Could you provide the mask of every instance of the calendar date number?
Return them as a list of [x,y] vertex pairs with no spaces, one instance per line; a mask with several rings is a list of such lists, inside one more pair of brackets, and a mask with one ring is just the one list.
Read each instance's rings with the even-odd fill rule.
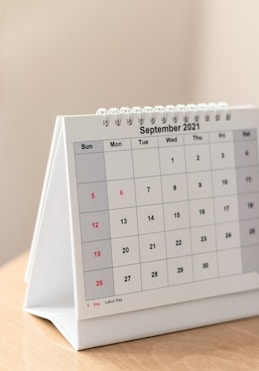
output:
[[104,286],[103,285],[104,283],[102,279],[98,280],[96,280],[96,287]]

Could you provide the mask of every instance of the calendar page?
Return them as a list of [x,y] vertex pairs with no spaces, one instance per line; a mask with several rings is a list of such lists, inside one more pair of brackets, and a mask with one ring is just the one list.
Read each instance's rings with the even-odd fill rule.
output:
[[259,173],[258,150],[258,111],[254,109],[233,109],[230,118],[222,115],[218,121],[215,117],[185,120],[184,114],[179,115],[177,122],[171,118],[164,120],[143,120],[129,125],[127,117],[122,115],[117,126],[116,117],[107,124],[101,115],[65,117],[65,125],[74,236],[73,235],[77,281],[78,312],[80,318],[90,318],[156,307],[259,288]]

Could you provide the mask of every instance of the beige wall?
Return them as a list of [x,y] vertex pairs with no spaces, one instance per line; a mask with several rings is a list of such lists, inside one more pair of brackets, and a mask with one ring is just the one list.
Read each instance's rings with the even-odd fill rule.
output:
[[195,101],[226,101],[232,104],[252,104],[259,105],[259,0],[199,0],[199,11],[198,24],[200,21],[198,43],[195,49],[195,63],[196,67],[193,79],[193,89],[191,95],[191,99]]
[[0,0],[0,157],[1,175],[0,190],[1,198],[0,219],[1,223],[0,244],[0,264],[30,246],[55,117],[59,114],[93,113],[98,107],[168,104],[225,100],[233,104],[246,103],[259,104],[258,81],[259,50],[258,46],[259,34],[259,2],[255,0],[125,0],[77,0],[73,1],[65,0],[39,1],[35,0]]

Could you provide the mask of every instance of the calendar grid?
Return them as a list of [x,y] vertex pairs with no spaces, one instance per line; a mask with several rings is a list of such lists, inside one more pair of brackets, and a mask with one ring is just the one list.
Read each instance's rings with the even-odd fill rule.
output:
[[[250,244],[244,245],[244,236],[248,229],[253,232],[255,223],[259,218],[259,213],[253,206],[258,195],[259,178],[258,173],[258,161],[254,131],[250,129],[249,138],[243,138],[246,132],[228,131],[166,136],[155,136],[151,138],[121,138],[116,141],[111,140],[91,141],[92,151],[81,153],[75,142],[75,152],[77,175],[78,202],[80,215],[85,281],[86,300],[125,295],[204,280],[242,274],[253,266],[249,259],[250,249],[256,249],[259,244],[259,239],[250,237]],[[225,263],[226,258],[235,260],[233,273]],[[239,213],[242,207],[250,207],[251,212]],[[175,137],[180,138],[176,145],[171,144]],[[245,261],[245,269],[238,266]],[[86,200],[88,194],[96,196]],[[240,151],[248,154],[241,156]],[[85,169],[90,169],[89,175]]]
[[[152,271],[153,260],[147,258],[143,259],[144,251],[144,247],[146,252],[147,253],[159,249],[159,246],[157,246],[157,241],[151,240],[143,242],[144,235],[145,237],[146,235],[148,239],[150,235],[154,238],[154,233],[146,233],[142,230],[139,230],[139,243],[141,255],[140,258],[140,264],[142,283],[142,290],[146,291],[152,285],[152,288],[163,287],[168,286],[168,278],[166,272],[164,278],[160,281],[161,274],[156,269],[149,273],[150,275],[150,281],[147,277],[147,270],[150,268]],[[135,172],[137,169],[136,164],[138,160],[136,159],[138,155],[144,153],[137,143],[131,140],[132,156],[132,164],[134,180],[135,189],[135,193],[137,196],[137,189],[140,185],[141,179],[147,179],[147,177],[137,176]],[[161,198],[155,205],[149,201],[143,204],[140,203],[139,197],[136,197],[136,205],[138,217],[138,225],[141,226],[141,211],[148,207],[163,207],[162,202],[162,193]],[[154,152],[157,155],[159,163],[158,139],[153,137],[153,145],[149,147],[149,150]],[[167,269],[166,264],[164,264],[166,261],[166,249],[165,254],[161,259],[157,257],[155,261],[156,261],[156,265],[163,265],[166,271]],[[165,233],[162,227],[161,230],[156,230],[157,234],[155,236],[162,236],[162,240]],[[160,194],[162,192],[161,181],[160,178],[157,184],[157,188]],[[149,178],[150,182],[157,178],[160,174],[161,173],[154,174]],[[152,193],[153,185],[145,186],[147,191]],[[146,218],[149,218],[149,222],[152,223],[153,218],[156,218],[156,215],[150,215]],[[161,212],[162,225],[164,225],[163,215]],[[148,176],[148,173],[144,174]],[[151,280],[153,281],[151,285]]]
[[[224,223],[225,225],[230,224],[234,223],[232,222],[253,221],[258,221],[259,223],[259,218],[257,217],[252,217],[243,219],[242,216],[240,218],[234,219],[230,221]],[[137,234],[135,235],[125,235],[125,238],[134,237],[140,236]],[[202,226],[207,227],[214,225],[214,224],[211,223],[209,224],[205,224]],[[215,222],[215,226],[219,226],[223,224],[220,222]],[[186,227],[182,227],[184,228],[179,228],[176,230],[182,231],[186,230]],[[166,232],[175,231],[175,229],[168,229],[170,230],[165,230]],[[164,232],[164,228],[163,230],[158,230],[160,231],[154,233],[160,234],[158,233]],[[106,240],[105,238],[103,239],[95,240],[97,241],[101,241]],[[143,235],[149,235],[149,232],[145,232],[147,233],[143,233]],[[115,237],[112,239],[117,240],[115,239],[120,239],[120,237]],[[82,241],[83,243],[88,241],[86,240],[87,241]],[[195,226],[194,228],[196,228]]]
[[[259,166],[255,165],[249,165],[245,167],[247,168],[256,168]],[[224,170],[228,171],[229,170],[228,166],[227,168],[216,169],[215,172],[219,171]],[[232,168],[236,170],[240,169],[243,169],[244,167],[242,166],[238,166],[238,165],[234,168]],[[87,184],[92,182],[77,182],[77,185],[83,184]],[[97,181],[94,183],[106,183],[106,180],[99,180],[101,181]],[[175,174],[179,175],[186,175],[186,173],[184,172],[180,172]],[[119,178],[115,180],[129,180],[133,178],[125,178],[121,179]],[[192,174],[196,173],[196,171],[188,171],[188,174]],[[205,173],[208,171],[206,170],[201,170],[200,173]],[[153,178],[152,174],[151,176],[147,176],[144,178]],[[162,177],[170,176],[170,174],[166,174]]]
[[[134,172],[133,160],[132,153],[132,142],[130,142],[131,154],[131,162],[133,171],[134,187],[134,198],[135,200],[136,220],[138,220],[138,216],[137,209],[136,189],[136,186]],[[139,229],[138,224],[139,226],[139,221],[138,221],[137,226],[137,232],[138,250],[138,257],[139,263],[141,262],[140,251],[140,244],[139,233]],[[143,288],[142,275],[140,275],[140,291],[143,291]],[[141,270],[141,264],[140,266],[140,272]]]
[[[210,172],[211,182],[212,188],[212,192],[213,198],[212,196],[213,208],[214,223],[215,239],[216,255],[217,273],[217,277],[219,277],[219,264],[218,247],[218,243],[216,229],[216,220],[215,201],[215,192],[213,178],[213,170],[211,156],[212,156],[211,151],[211,146],[209,146],[209,152],[210,164],[210,168],[212,169]],[[230,141],[228,142],[232,144],[232,141]],[[225,196],[228,197],[229,197],[229,195]]]
[[[250,245],[244,246],[243,249],[248,249],[254,247],[258,247],[258,244],[252,244]],[[119,266],[121,267],[126,267],[136,265],[133,263],[131,264],[123,264]],[[237,247],[233,247],[229,248],[224,249],[227,251],[227,250],[230,251],[236,248]],[[166,259],[161,258],[156,260],[158,263],[159,261],[161,262],[165,260]],[[202,256],[204,254],[200,253],[194,253],[192,254],[198,256],[198,255]],[[152,262],[152,260],[148,261],[142,262],[142,264],[146,264]],[[186,255],[180,255],[177,257],[181,258],[186,257]],[[90,271],[99,271],[99,269],[93,269]],[[168,261],[171,260],[175,259],[173,258],[167,258]],[[165,286],[173,286],[173,284],[169,284]],[[246,272],[242,272],[240,273],[241,275]],[[196,279],[193,279],[193,283],[195,280]],[[143,290],[137,290],[140,291],[145,291]],[[115,266],[114,266],[115,268],[117,267]],[[219,274],[218,277],[220,277]],[[111,296],[113,296],[112,294]]]
[[[162,202],[163,208],[162,206],[163,212],[163,225],[165,225],[165,214],[164,203],[165,205],[163,190],[162,182],[161,165],[161,158],[159,150],[158,151],[159,164],[160,176],[160,182],[161,196]],[[167,263],[166,266],[166,270],[167,286],[169,286],[169,277],[168,258],[168,246],[166,236],[166,231],[164,227],[163,236],[164,234],[165,248],[165,259]],[[157,145],[158,143],[158,137],[157,139]]]
[[[191,235],[192,237],[192,228],[190,214],[191,214],[190,205],[189,201],[190,201],[189,185],[187,173],[187,169],[186,154],[186,148],[184,144],[184,156],[185,172],[183,173],[185,176],[186,185],[187,189],[188,210],[189,227],[190,245],[191,261],[192,267],[194,266],[193,251],[192,240]],[[193,268],[192,269],[192,282],[196,281],[195,280]]]
[[[103,156],[104,162],[104,174],[106,190],[106,195],[107,193],[107,179],[105,159],[105,155]],[[115,283],[113,271],[110,278],[112,281],[112,287],[113,297],[115,294]],[[109,201],[109,197],[107,197],[107,205],[108,207],[106,211],[108,212],[108,216],[110,214]],[[113,261],[113,253],[112,248],[110,248],[111,262]],[[110,218],[108,218],[108,229],[110,232]],[[111,234],[109,240],[111,244],[112,239],[111,238]],[[111,268],[113,266],[112,264]],[[86,294],[87,296],[87,291]]]

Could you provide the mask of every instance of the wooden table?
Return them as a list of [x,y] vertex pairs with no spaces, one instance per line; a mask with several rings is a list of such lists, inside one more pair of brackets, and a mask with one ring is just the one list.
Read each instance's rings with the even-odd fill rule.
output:
[[206,327],[108,346],[77,352],[73,349],[50,322],[33,316],[23,312],[22,308],[25,289],[23,278],[28,257],[27,252],[1,268],[0,277],[0,371],[19,371],[36,371],[40,370],[51,371],[59,370],[66,371],[82,370],[86,371],[113,370],[202,370],[259,370],[259,317]]

